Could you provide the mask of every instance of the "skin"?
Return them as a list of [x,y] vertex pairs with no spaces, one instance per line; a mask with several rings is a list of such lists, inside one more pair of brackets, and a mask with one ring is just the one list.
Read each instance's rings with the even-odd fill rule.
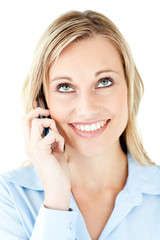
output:
[[[121,57],[111,41],[101,36],[97,36],[91,39],[87,39],[72,43],[65,48],[61,53],[57,62],[52,63],[49,70],[49,78],[47,102],[50,112],[51,117],[55,122],[60,135],[65,139],[65,153],[69,158],[68,164],[70,175],[72,190],[75,193],[81,190],[81,192],[85,191],[89,194],[95,194],[106,191],[113,193],[117,193],[124,187],[127,177],[127,158],[120,146],[119,138],[125,129],[127,124],[128,118],[127,89]],[[106,119],[111,119],[109,124],[104,132],[100,136],[88,139],[83,138],[75,134],[68,124],[75,122],[84,122],[96,120],[103,120]],[[107,77],[113,79],[114,83],[107,87],[99,87],[103,84],[97,82],[101,79]],[[74,92],[61,93],[56,90],[57,85],[61,83],[71,84],[71,88],[61,87],[61,92],[67,89]],[[96,73],[103,70],[111,70],[108,72],[106,71],[96,76]],[[53,80],[59,76],[60,80]],[[69,80],[65,77],[69,77],[72,81]]]
[[[126,127],[128,119],[127,89],[121,57],[116,49],[110,41],[101,36],[97,36],[91,39],[87,39],[72,43],[65,48],[61,53],[56,63],[52,63],[49,70],[49,76],[47,102],[49,110],[44,109],[35,105],[35,109],[28,113],[22,120],[26,150],[29,157],[41,179],[44,189],[44,201],[43,203],[45,208],[68,211],[70,205],[71,191],[84,218],[89,233],[92,239],[97,239],[101,233],[113,210],[116,196],[124,188],[128,174],[127,158],[121,148],[119,139]],[[79,122],[83,122],[110,119],[108,126],[102,134],[96,137],[88,139],[77,136],[67,123]],[[42,135],[44,127],[49,128],[49,132],[44,138]],[[72,86],[64,86],[57,90],[57,85],[63,82]],[[59,91],[66,91],[66,89],[70,91],[66,93],[60,93]],[[96,73],[103,70],[103,73]],[[45,118],[38,118],[43,115]],[[61,79],[55,81],[57,77]],[[65,152],[63,151],[65,143]],[[51,118],[47,118],[50,114]]]

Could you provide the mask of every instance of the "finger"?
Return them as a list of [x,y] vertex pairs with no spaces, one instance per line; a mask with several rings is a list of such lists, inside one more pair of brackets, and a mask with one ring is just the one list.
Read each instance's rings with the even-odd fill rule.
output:
[[26,115],[26,120],[30,120],[29,121],[35,118],[38,118],[40,116],[45,116],[45,117],[49,116],[50,112],[49,113],[49,109],[46,109],[38,107],[38,108],[35,109],[30,112]]
[[49,110],[41,108],[36,108],[36,109],[32,111],[22,118],[22,123],[24,135],[27,137],[25,138],[29,138],[30,136],[31,126],[31,122],[34,118],[38,118],[40,115],[47,116],[45,117],[49,116]]
[[23,133],[24,135],[25,141],[29,140],[30,134],[30,124],[28,120],[27,122],[25,117],[24,116],[21,120]]
[[45,118],[42,119],[36,118],[32,120],[31,132],[30,137],[31,137],[31,141],[36,142],[41,140],[42,139],[42,135],[44,128],[48,128],[58,133],[58,129],[57,128],[54,120],[53,119]]
[[59,150],[63,152],[64,152],[64,144],[65,142],[63,137],[57,132],[53,130],[50,130],[49,135],[48,133],[46,137],[41,140],[41,144],[42,142],[44,146],[45,145],[48,149],[51,149],[52,147],[52,151]]
[[47,125],[47,126],[48,128],[49,123],[48,125],[46,124],[42,124],[45,123],[43,122],[48,120],[46,119],[44,119],[34,118],[31,123],[30,137],[30,141],[34,144],[38,142],[42,139],[42,134],[44,129],[44,125],[46,125]]

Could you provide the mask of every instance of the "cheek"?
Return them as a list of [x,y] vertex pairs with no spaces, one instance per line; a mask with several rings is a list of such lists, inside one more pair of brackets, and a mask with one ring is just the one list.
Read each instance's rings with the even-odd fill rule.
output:
[[50,98],[49,104],[50,114],[52,119],[56,121],[57,124],[61,124],[60,123],[65,121],[67,117],[69,112],[69,108],[68,103],[67,105],[65,101],[60,101],[59,99],[57,100],[54,96],[54,99]]
[[126,127],[128,120],[128,104],[127,95],[127,91],[125,91],[119,96],[118,107],[118,115],[119,127],[120,127],[123,132]]
[[50,108],[51,118],[57,121],[59,121],[61,119],[62,120],[63,119],[65,115],[66,109],[61,106],[57,104],[58,105],[52,104],[51,103]]
[[128,120],[128,106],[127,95],[127,91],[126,87],[122,88],[121,90],[114,94],[110,100],[110,111],[113,113],[114,117],[118,119],[119,123],[122,121],[123,122]]
[[128,107],[127,96],[127,92],[126,94],[125,92],[121,94],[118,99],[118,105],[117,103],[118,106],[117,111],[118,111],[120,115],[125,115],[123,116],[128,115]]

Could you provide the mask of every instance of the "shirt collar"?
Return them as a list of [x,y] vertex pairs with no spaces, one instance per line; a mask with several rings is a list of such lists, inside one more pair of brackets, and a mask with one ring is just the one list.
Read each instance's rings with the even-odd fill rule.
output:
[[[160,194],[160,166],[158,165],[146,166],[142,166],[134,159],[132,155],[128,152],[127,154],[128,166],[128,176],[126,184],[124,188],[128,188],[130,191],[131,196],[135,201],[137,196],[138,191],[140,195],[142,193],[153,194]],[[11,182],[17,185],[19,185],[26,188],[43,191],[43,186],[41,182],[40,178],[34,166],[29,166],[31,167],[23,168],[19,168],[5,173],[5,177]]]
[[[160,166],[156,164],[156,165],[147,166],[143,166],[138,163],[128,151],[127,155],[128,163],[128,170],[129,172],[128,181],[130,184],[130,186],[134,186],[135,184],[139,190],[140,188],[142,193],[153,194],[160,194]],[[135,190],[137,189],[135,188],[134,188]]]
[[5,173],[5,178],[6,176],[7,180],[17,185],[19,185],[26,188],[34,190],[38,190],[43,191],[43,186],[39,176],[36,170],[33,165],[29,167],[24,168],[26,167],[19,168],[11,171],[7,171],[9,172]]

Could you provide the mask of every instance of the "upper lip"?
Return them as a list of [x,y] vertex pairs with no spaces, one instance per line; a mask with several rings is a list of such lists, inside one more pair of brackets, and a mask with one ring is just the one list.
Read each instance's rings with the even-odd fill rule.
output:
[[96,120],[88,122],[87,121],[83,122],[76,122],[70,123],[68,124],[77,125],[88,125],[93,124],[104,121],[111,120],[109,119],[103,119],[99,120]]

